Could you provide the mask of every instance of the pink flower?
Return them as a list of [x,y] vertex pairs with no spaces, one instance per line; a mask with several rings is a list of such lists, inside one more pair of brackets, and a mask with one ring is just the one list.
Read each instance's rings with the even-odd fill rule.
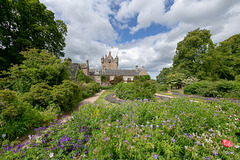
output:
[[224,139],[222,139],[222,142],[223,146],[227,147],[231,147],[233,145],[232,142]]
[[4,89],[4,91],[7,91],[7,89]]

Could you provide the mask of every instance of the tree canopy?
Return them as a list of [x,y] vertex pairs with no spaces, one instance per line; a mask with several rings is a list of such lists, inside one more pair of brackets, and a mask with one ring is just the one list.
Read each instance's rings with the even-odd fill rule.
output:
[[176,54],[173,58],[173,67],[167,68],[163,68],[159,75],[157,77],[157,82],[162,83],[175,82],[176,76],[178,73],[182,73],[186,75],[184,78],[181,75],[179,80],[178,78],[178,83],[184,83],[184,79],[190,78],[192,79],[207,80],[214,81],[222,79],[234,80],[240,73],[240,34],[236,34],[220,43],[218,45],[213,43],[211,39],[211,34],[209,30],[201,29],[203,30],[197,29],[190,32],[184,37],[184,39],[177,44]]
[[21,63],[24,58],[20,53],[21,51],[25,51],[28,49],[33,48],[49,50],[49,51],[59,57],[64,56],[63,50],[65,46],[65,37],[67,34],[67,26],[63,21],[59,20],[55,20],[54,13],[47,9],[45,5],[39,2],[39,0],[0,0],[0,55],[1,53],[0,60],[1,65],[0,70],[8,69],[11,63],[16,64]]

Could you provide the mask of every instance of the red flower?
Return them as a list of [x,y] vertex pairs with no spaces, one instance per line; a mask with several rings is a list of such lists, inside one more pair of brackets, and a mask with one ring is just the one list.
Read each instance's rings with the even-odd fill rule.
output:
[[227,147],[231,147],[233,145],[232,142],[224,139],[222,139],[222,142],[223,146]]

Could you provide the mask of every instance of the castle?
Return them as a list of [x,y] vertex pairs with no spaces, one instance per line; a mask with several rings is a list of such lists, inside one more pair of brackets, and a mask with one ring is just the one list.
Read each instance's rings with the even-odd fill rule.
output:
[[[110,85],[109,81],[113,80],[115,76],[122,76],[125,83],[126,82],[133,81],[134,76],[141,76],[149,74],[145,71],[145,69],[144,65],[141,69],[136,65],[135,69],[118,69],[119,59],[117,55],[114,59],[112,56],[110,51],[109,54],[109,56],[105,55],[105,57],[102,56],[101,60],[102,68],[100,69],[94,69],[89,68],[89,64],[87,59],[86,63],[72,63],[70,67],[71,69],[71,71],[70,71],[75,78],[80,67],[81,71],[82,70],[85,75],[88,75],[92,77],[96,83],[98,83],[101,85],[106,85],[106,86]],[[101,76],[106,76],[108,80],[103,82],[101,79]]]

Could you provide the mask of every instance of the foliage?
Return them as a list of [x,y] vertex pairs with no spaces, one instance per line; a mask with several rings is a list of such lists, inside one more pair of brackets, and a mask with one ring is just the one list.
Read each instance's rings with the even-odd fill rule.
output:
[[79,70],[76,77],[79,82],[84,82],[89,83],[90,82],[94,82],[93,78],[91,76],[87,75],[84,74],[82,70]]
[[163,68],[160,72],[158,76],[156,77],[157,83],[165,83],[166,85],[167,81],[167,77],[171,72],[172,68],[171,67],[169,68]]
[[202,79],[201,74],[197,74],[201,72],[202,72],[202,64],[204,57],[204,55],[208,53],[210,50],[214,49],[214,45],[211,39],[211,36],[210,31],[204,29],[204,30],[197,29],[195,30],[190,32],[185,36],[184,40],[179,42],[176,49],[176,54],[173,59],[173,67],[180,71],[180,72],[184,73],[188,76],[194,76],[198,78]]
[[154,95],[156,92],[156,86],[155,82],[150,80],[146,81],[138,81],[134,80],[136,81],[132,83],[120,83],[115,86],[115,93],[118,98],[127,100],[128,99],[132,100],[135,99],[153,99]]
[[114,79],[109,81],[110,84],[112,85],[116,85],[121,82],[123,82],[123,76],[114,76]]
[[[231,159],[239,159],[239,128],[240,110],[237,103],[220,102],[204,103],[193,103],[186,99],[171,99],[173,100],[164,101],[160,103],[155,102],[141,101],[128,102],[121,105],[111,105],[107,104],[85,105],[80,108],[79,112],[75,112],[72,119],[65,124],[58,122],[53,123],[51,128],[45,130],[42,128],[37,129],[42,133],[41,137],[37,140],[32,139],[30,144],[23,146],[18,146],[18,150],[12,151],[7,151],[2,154],[2,159],[20,159],[20,157],[27,159],[51,159],[49,158],[58,159],[123,159]],[[222,139],[230,140],[234,145],[229,148],[223,146]]]
[[143,82],[148,80],[152,80],[151,79],[150,75],[145,75],[141,76],[134,76],[134,77],[133,81],[136,82],[134,81],[139,81]]
[[83,98],[82,99],[82,94],[81,87],[76,83],[72,81],[68,80],[64,80],[62,84],[61,85],[57,85],[53,86],[53,89],[51,94],[52,96],[53,103],[61,108],[61,111],[71,111]]
[[186,86],[199,81],[200,80],[194,77],[189,77],[187,78],[182,81],[184,85],[185,86]]
[[25,59],[22,64],[18,65],[13,65],[10,69],[10,75],[9,79],[12,80],[13,85],[12,88],[13,89],[22,93],[25,92],[29,91],[31,85],[34,85],[38,83],[46,83],[51,86],[61,84],[64,79],[69,79],[70,72],[67,70],[69,65],[70,64],[66,61],[62,62],[60,58],[57,57],[51,53],[48,52],[43,50],[40,51],[36,49],[30,49],[30,50],[22,52],[21,51],[21,55],[23,55]]
[[172,74],[174,73],[170,73],[166,78],[166,83],[171,85],[171,87],[176,87],[178,89],[182,88],[183,84],[184,84],[183,81],[186,77],[186,75],[182,73],[178,73]]
[[239,99],[240,97],[240,84],[233,81],[221,80],[222,81],[212,82],[205,82],[207,81],[197,82],[192,84],[185,87],[184,89],[184,93],[187,94],[195,94],[207,97],[220,97],[231,98],[235,98]]
[[168,91],[168,89],[167,85],[162,83],[163,84],[158,84],[157,86],[157,90],[160,91]]
[[[29,130],[39,126],[43,123],[47,123],[52,120],[57,118],[58,112],[59,114],[59,109],[55,107],[49,108],[43,111],[41,111],[35,108],[28,103],[21,100],[17,94],[16,92],[8,90],[0,90],[0,103],[1,108],[0,113],[0,122],[1,120],[0,126],[1,124],[0,131],[0,135],[5,134],[6,134],[5,140],[12,140],[18,137],[22,136],[28,132]],[[0,136],[0,140],[3,140],[2,136],[1,138]]]
[[82,83],[81,86],[82,94],[83,98],[91,97],[92,96],[97,92],[99,91],[99,85],[97,83],[93,82],[89,83]]
[[52,103],[52,87],[48,85],[45,83],[37,83],[36,85],[32,85],[29,92],[24,93],[24,95],[22,97],[23,101],[27,101],[28,102],[32,105],[34,106],[46,108],[48,106]]
[[170,74],[180,73],[184,73],[188,77],[195,77],[200,80],[217,81],[223,79],[234,80],[235,77],[240,74],[240,45],[239,47],[240,39],[240,34],[237,34],[230,37],[217,45],[212,43],[210,31],[203,29],[204,30],[197,29],[190,32],[184,37],[184,40],[180,41],[177,45],[176,54],[173,58],[173,67],[168,68],[164,68],[157,77],[158,84],[161,82],[166,83],[166,77]]
[[54,13],[47,9],[45,5],[39,2],[39,0],[19,0],[15,1],[9,0],[0,0],[1,7],[0,8],[1,18],[0,25],[0,40],[1,44],[0,49],[0,63],[2,64],[0,68],[2,70],[9,68],[11,63],[16,64],[20,64],[24,58],[19,52],[24,51],[30,48],[35,48],[39,49],[48,50],[54,54],[59,57],[64,55],[63,50],[65,46],[65,37],[67,34],[67,25],[63,21],[59,20],[55,20]]

